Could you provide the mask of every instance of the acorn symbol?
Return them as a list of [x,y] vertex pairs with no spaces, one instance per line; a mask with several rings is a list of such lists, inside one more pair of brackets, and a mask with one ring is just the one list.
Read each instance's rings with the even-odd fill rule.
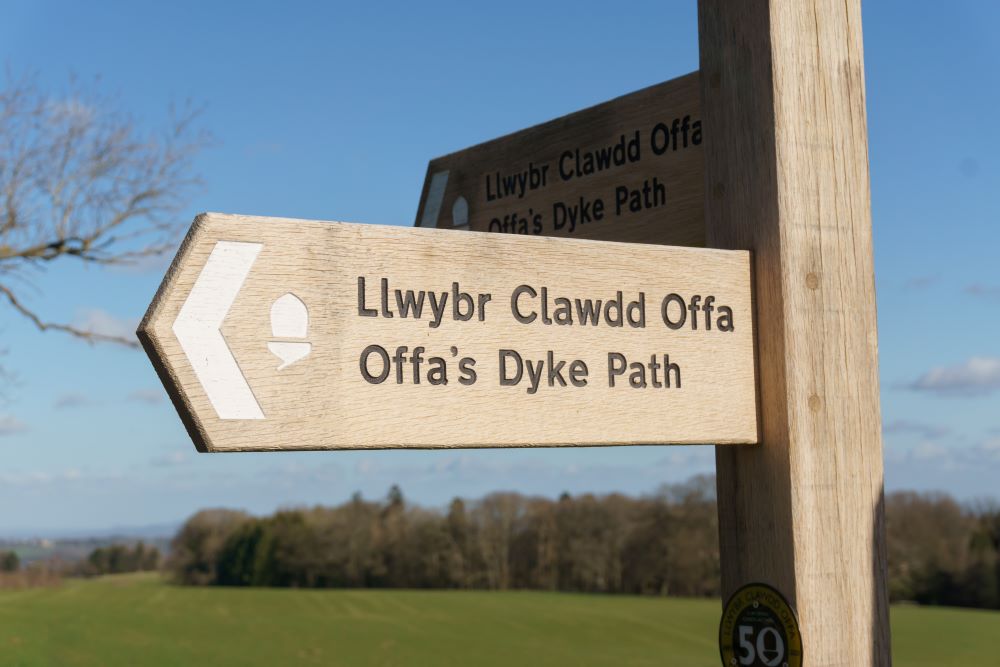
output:
[[275,301],[271,307],[271,322],[272,334],[275,340],[268,341],[268,349],[283,362],[276,369],[281,370],[306,357],[311,352],[311,344],[305,340],[308,335],[308,311],[306,306],[298,297],[291,293],[286,293]]

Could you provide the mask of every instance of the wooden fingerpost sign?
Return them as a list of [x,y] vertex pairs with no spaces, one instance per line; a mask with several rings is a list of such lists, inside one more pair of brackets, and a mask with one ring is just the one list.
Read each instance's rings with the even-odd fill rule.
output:
[[206,214],[195,222],[138,331],[198,448],[207,451],[370,448],[488,447],[684,443],[755,443],[757,436],[749,253],[582,240],[465,233],[441,230]]
[[416,226],[522,234],[691,246],[705,245],[703,159],[699,75],[693,73],[434,160],[429,163],[416,220]]
[[[890,666],[879,388],[860,1],[699,0],[702,106],[705,128],[705,208],[708,246],[753,250],[762,437],[760,447],[716,450],[723,595],[729,599],[746,585],[761,582],[777,590],[797,614],[803,656],[798,659],[810,667]],[[741,637],[738,622],[732,636],[738,665],[782,665],[757,650],[757,640],[769,652],[772,638]]]

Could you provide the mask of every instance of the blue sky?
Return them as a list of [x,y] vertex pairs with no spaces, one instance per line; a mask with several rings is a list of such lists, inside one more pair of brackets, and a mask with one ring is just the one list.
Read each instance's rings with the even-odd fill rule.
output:
[[[163,125],[169,103],[188,99],[207,106],[202,123],[216,141],[196,162],[206,185],[180,216],[186,222],[202,210],[411,225],[428,159],[695,70],[698,65],[695,2],[623,3],[401,3],[5,2],[0,23],[0,60],[14,72],[36,71],[43,86],[58,93],[73,73],[86,80],[98,74],[121,108],[152,129]],[[1000,494],[1000,173],[1000,42],[1000,4],[980,2],[867,2],[864,19],[887,487],[944,490],[963,498]],[[562,490],[641,493],[713,468],[713,449],[661,447],[449,452],[360,452],[197,455],[143,353],[109,346],[92,347],[54,333],[40,334],[8,308],[0,305],[0,364],[16,377],[0,386],[0,535],[176,522],[202,506],[231,506],[264,513],[282,505],[340,502],[357,489],[374,498],[397,481],[412,500],[431,505],[502,488],[556,496]],[[161,279],[167,259],[136,268],[103,270],[65,263],[33,275],[29,303],[48,318],[133,330]]]

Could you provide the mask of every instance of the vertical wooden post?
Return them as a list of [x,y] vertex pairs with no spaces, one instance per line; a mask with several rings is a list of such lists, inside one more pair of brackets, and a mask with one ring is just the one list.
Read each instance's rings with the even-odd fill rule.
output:
[[883,477],[860,0],[699,0],[699,24],[706,159],[706,213],[708,246],[753,250],[757,315],[761,446],[716,448],[724,597],[748,582],[765,582],[779,589],[797,610],[804,648],[804,662],[811,667],[890,665],[884,531]]

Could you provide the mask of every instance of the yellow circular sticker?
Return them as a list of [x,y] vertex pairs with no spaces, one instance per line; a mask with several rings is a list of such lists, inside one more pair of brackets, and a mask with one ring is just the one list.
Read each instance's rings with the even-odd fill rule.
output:
[[799,667],[803,664],[802,643],[796,615],[784,597],[772,587],[761,583],[753,583],[742,587],[733,594],[725,606],[720,625],[719,635],[720,653],[724,667]]

